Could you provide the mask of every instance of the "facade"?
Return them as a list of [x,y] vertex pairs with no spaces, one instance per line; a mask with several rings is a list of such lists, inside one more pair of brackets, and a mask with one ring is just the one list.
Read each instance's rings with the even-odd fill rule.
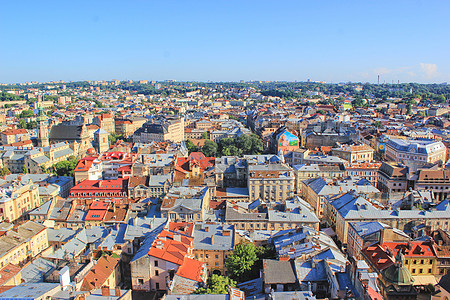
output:
[[295,188],[297,193],[301,193],[301,182],[308,179],[320,177],[326,179],[337,179],[346,177],[345,172],[344,166],[342,164],[338,165],[326,165],[312,164],[310,165],[303,164],[299,165],[295,165],[293,166],[295,178]]
[[3,182],[0,186],[0,217],[2,221],[12,222],[18,219],[28,212],[34,209],[42,204],[39,194],[39,185],[31,182],[23,183],[19,180],[15,180],[10,182]]
[[48,247],[47,227],[43,225],[32,221],[29,221],[16,227],[11,224],[8,228],[1,228],[6,233],[0,237],[0,269],[9,264],[20,265],[37,256]]
[[134,176],[130,177],[128,183],[128,193],[129,197],[133,199],[154,198],[158,198],[162,197],[167,194],[172,185],[172,174],[166,175],[156,175],[144,176],[140,177]]
[[101,154],[109,149],[109,142],[108,137],[109,133],[102,128],[99,128],[98,130],[94,132],[94,145],[97,151],[97,153]]
[[109,114],[108,114],[105,113],[98,116],[95,116],[92,123],[98,126],[110,134],[114,133],[115,131],[115,125],[114,118]]
[[267,201],[282,202],[294,196],[294,190],[295,178],[292,168],[285,164],[258,165],[248,165],[248,174],[247,181],[249,192],[250,202],[260,199]]
[[194,248],[193,253],[196,260],[203,262],[208,270],[209,274],[215,274],[222,275],[226,274],[225,261],[234,248],[235,242],[234,233],[234,226],[230,225],[223,225],[219,223],[199,223],[195,225],[194,234]]
[[346,163],[344,164],[345,172],[345,176],[358,177],[362,177],[368,180],[373,186],[377,186],[378,172],[382,164],[383,163],[372,162],[374,163],[368,162],[357,162],[353,163]]
[[386,148],[385,152],[386,158],[398,163],[399,162],[403,162],[407,165],[416,166],[421,166],[427,163],[445,162],[446,154],[446,146],[441,142],[437,142],[433,140],[412,140],[390,139],[386,143]]
[[96,200],[102,200],[106,199],[117,203],[121,203],[128,202],[128,191],[127,187],[128,179],[118,179],[114,180],[86,180],[82,181],[73,187],[70,192],[69,197],[74,200],[81,204],[89,204]]
[[394,163],[383,162],[378,172],[377,187],[380,191],[390,193],[402,193],[406,191],[410,186],[408,179],[408,168],[403,165],[398,164]]
[[26,129],[8,129],[4,131],[3,130],[0,134],[1,140],[2,145],[6,145],[22,141],[29,140],[30,140],[30,135]]
[[369,162],[373,161],[374,155],[374,149],[369,146],[365,144],[358,145],[344,145],[338,148],[332,148],[332,154],[343,159],[350,163],[359,162]]
[[167,117],[154,120],[150,121],[146,123],[140,128],[134,132],[133,137],[133,141],[142,143],[159,142],[169,141],[172,142],[180,142],[184,141],[184,117]]
[[115,258],[111,256],[106,255],[97,260],[97,262],[91,270],[85,275],[81,286],[81,290],[86,291],[90,291],[102,288],[114,289],[119,286],[119,284],[121,281],[120,270],[120,266],[119,264],[120,258]]
[[423,169],[418,171],[418,176],[415,182],[415,190],[425,190],[433,192],[434,199],[441,201],[442,200],[447,199],[450,193],[450,170],[433,170]]
[[173,222],[197,222],[205,220],[205,216],[209,207],[209,203],[211,198],[211,190],[207,187],[172,187],[162,200],[161,209],[161,216]]

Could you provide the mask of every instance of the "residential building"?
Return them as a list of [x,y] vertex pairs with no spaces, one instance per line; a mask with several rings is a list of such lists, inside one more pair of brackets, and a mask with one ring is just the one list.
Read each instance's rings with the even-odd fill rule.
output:
[[390,194],[395,193],[403,193],[413,185],[410,183],[408,174],[409,174],[408,168],[402,164],[392,163],[387,162],[383,162],[378,172],[377,188],[382,192],[386,192]]
[[5,130],[0,133],[1,141],[2,145],[6,145],[14,143],[23,141],[30,140],[30,135],[26,129],[8,129],[6,130]]
[[301,193],[301,182],[308,179],[320,177],[326,179],[338,179],[346,177],[345,172],[344,165],[341,164],[337,165],[328,165],[312,164],[310,165],[303,164],[299,165],[295,165],[293,166],[295,178],[295,189],[297,193]]
[[94,117],[94,118],[92,122],[93,124],[98,126],[109,134],[115,133],[115,124],[114,119],[110,114],[104,113],[102,114]]
[[173,178],[174,184],[179,185],[186,185],[185,180],[190,186],[210,185],[214,185],[214,179],[213,174],[215,161],[215,157],[205,157],[204,153],[198,152],[193,152],[187,157],[178,157],[175,166],[174,174]]
[[374,155],[374,149],[369,146],[365,144],[361,144],[357,145],[343,145],[338,148],[332,148],[332,154],[343,159],[350,163],[361,162],[367,162],[369,163],[373,161]]
[[209,202],[211,199],[211,190],[207,187],[172,187],[164,197],[162,200],[161,209],[161,216],[168,219],[169,221],[180,222],[190,222],[194,221],[197,222],[205,220],[205,216],[209,208]]
[[326,180],[320,177],[303,180],[300,184],[300,191],[302,196],[314,209],[318,217],[321,218],[324,216],[326,205],[326,200],[328,196],[330,196],[351,191],[364,194],[368,196],[372,196],[380,192],[373,186],[372,186],[368,180],[355,177],[350,177],[340,180],[332,181],[329,179]]
[[345,176],[358,177],[362,177],[368,180],[373,186],[377,186],[378,172],[382,164],[380,161],[380,163],[376,162],[356,162],[352,163],[344,163],[345,172]]
[[265,201],[282,202],[294,196],[294,187],[295,179],[293,169],[285,164],[271,164],[269,165],[249,165],[248,170],[247,185],[249,190],[250,200],[252,202],[258,199],[261,199]]
[[153,142],[162,142],[166,141],[175,142],[180,142],[184,141],[184,117],[161,117],[161,118],[152,120],[142,125],[142,127],[136,130],[133,135],[133,142],[148,143]]
[[108,199],[115,202],[119,203],[128,202],[127,187],[128,179],[118,179],[114,180],[86,180],[82,181],[73,187],[70,192],[69,198],[75,200],[81,204],[89,204],[95,200]]
[[2,229],[5,233],[0,238],[0,269],[9,264],[21,265],[33,258],[37,256],[43,251],[48,248],[47,227],[41,224],[32,221],[28,221],[21,225],[15,226],[12,224],[2,223]]
[[426,190],[432,192],[435,199],[439,201],[447,199],[450,194],[450,170],[440,170],[422,169],[417,172],[417,180],[415,180],[415,190]]
[[12,222],[20,218],[30,211],[38,207],[43,203],[39,196],[39,185],[31,182],[24,183],[19,180],[14,180],[12,181],[6,181],[0,184],[0,217],[1,221]]
[[119,263],[120,259],[119,257],[116,258],[112,256],[106,255],[99,258],[93,268],[89,270],[85,276],[83,282],[81,286],[81,290],[86,291],[90,291],[102,288],[114,289],[119,286],[119,284],[121,281],[120,271],[120,267]]
[[386,148],[385,152],[386,158],[398,163],[403,163],[415,169],[428,163],[432,164],[438,162],[445,163],[446,153],[446,146],[441,142],[437,142],[433,140],[413,140],[393,139],[389,139],[386,143]]
[[209,274],[226,275],[226,270],[225,261],[234,248],[235,242],[234,234],[235,234],[233,225],[224,225],[224,224],[208,222],[209,223],[196,223],[193,234],[194,238],[193,243],[194,247],[193,252],[196,260],[203,262],[208,270]]
[[84,180],[101,180],[103,177],[103,163],[95,156],[89,156],[83,158],[78,161],[77,165],[74,170],[75,182],[77,184]]
[[156,175],[144,176],[140,177],[134,176],[130,177],[128,183],[128,193],[129,197],[133,199],[154,198],[158,198],[162,197],[167,194],[172,185],[172,174],[165,175]]
[[375,220],[374,222],[353,222],[349,223],[347,246],[347,253],[356,260],[362,259],[362,250],[372,244],[377,242],[381,244],[384,242],[402,242],[411,240],[411,238],[400,230]]

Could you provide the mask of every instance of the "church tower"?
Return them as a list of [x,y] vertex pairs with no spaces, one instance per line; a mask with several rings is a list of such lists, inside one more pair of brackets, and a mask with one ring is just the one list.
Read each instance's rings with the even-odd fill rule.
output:
[[104,130],[105,129],[99,128],[94,134],[94,145],[99,155],[109,149],[109,141],[108,139],[109,133]]
[[49,138],[48,121],[41,108],[39,108],[39,115],[37,119],[37,146],[40,147],[45,147],[49,146]]

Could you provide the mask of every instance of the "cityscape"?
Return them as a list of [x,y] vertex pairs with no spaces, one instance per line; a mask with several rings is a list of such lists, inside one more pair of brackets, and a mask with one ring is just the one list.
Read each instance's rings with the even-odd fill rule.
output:
[[286,1],[157,2],[153,1],[56,3],[46,0],[39,2],[3,3],[0,59],[0,300],[241,300],[318,300],[333,299],[366,300],[450,300],[450,71],[448,30],[450,5],[444,2],[388,1],[354,3]]

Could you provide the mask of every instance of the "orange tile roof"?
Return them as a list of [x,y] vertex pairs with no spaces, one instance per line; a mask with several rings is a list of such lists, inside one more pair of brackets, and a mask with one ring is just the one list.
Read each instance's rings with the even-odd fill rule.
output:
[[189,258],[185,258],[183,264],[178,268],[177,275],[194,281],[200,282],[201,280],[202,271],[203,267],[203,263],[199,261],[192,259]]
[[8,281],[19,273],[19,272],[23,269],[18,266],[11,264],[7,264],[7,265],[0,269],[0,286],[2,286]]
[[25,129],[8,129],[4,131],[3,130],[2,134],[7,135],[13,135],[26,134],[29,132]]
[[392,257],[388,255],[384,249],[378,244],[374,245],[373,245],[366,248],[362,251],[366,256],[379,271],[383,270],[394,264],[394,261]]
[[74,171],[77,172],[77,171],[79,172],[88,171],[92,165],[94,161],[90,160],[83,159],[79,161]]
[[116,258],[109,256],[102,256],[97,262],[95,266],[85,275],[81,289],[81,290],[90,291],[94,289],[98,289],[102,287],[107,279],[111,276],[120,260],[120,258]]
[[157,239],[153,242],[152,246],[149,250],[148,255],[158,258],[162,260],[168,261],[178,265],[182,264],[193,242],[193,238],[174,233],[166,230],[163,230],[159,235]]
[[383,248],[387,247],[393,252],[391,253],[396,253],[400,250],[402,250],[405,257],[434,257],[435,255],[431,246],[427,242],[417,241],[411,241],[413,242],[405,243],[389,242],[385,242],[381,245]]

